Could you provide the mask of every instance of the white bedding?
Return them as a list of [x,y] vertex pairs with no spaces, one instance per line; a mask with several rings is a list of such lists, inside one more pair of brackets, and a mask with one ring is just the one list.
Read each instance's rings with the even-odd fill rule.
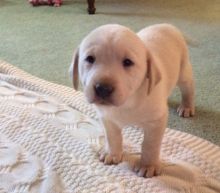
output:
[[139,156],[142,139],[142,132],[136,128],[127,128],[123,131],[126,151],[130,153],[125,155],[124,162],[116,166],[106,166],[98,160],[97,152],[103,145],[103,132],[98,123],[95,111],[92,106],[87,104],[84,99],[82,93],[77,92],[70,88],[50,83],[30,75],[1,60],[0,63],[0,193],[93,193],[91,192],[99,193],[109,192],[122,193],[186,193],[220,193],[220,148],[204,140],[191,135],[170,129],[167,129],[164,138],[161,153],[164,162],[161,176],[148,179],[138,177],[132,172],[128,163],[132,164],[134,157]]

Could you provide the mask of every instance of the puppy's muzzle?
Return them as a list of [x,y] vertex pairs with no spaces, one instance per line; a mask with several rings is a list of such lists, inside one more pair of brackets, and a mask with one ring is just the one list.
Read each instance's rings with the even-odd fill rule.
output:
[[102,100],[107,101],[109,100],[114,91],[114,87],[112,85],[105,83],[97,83],[94,87],[96,97]]

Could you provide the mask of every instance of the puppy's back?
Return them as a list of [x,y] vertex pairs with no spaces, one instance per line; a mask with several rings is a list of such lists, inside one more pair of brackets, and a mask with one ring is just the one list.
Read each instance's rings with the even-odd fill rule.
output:
[[183,60],[188,60],[188,51],[186,42],[181,32],[174,26],[170,24],[157,24],[145,28],[138,32],[137,34],[142,41],[145,45],[147,51],[153,56],[155,60],[155,64],[161,72],[163,77],[163,81],[164,87],[168,92],[169,96],[170,91],[174,88],[177,82],[179,75],[181,65]]
[[146,47],[152,46],[155,45],[162,47],[171,46],[172,44],[176,44],[180,49],[180,46],[184,48],[187,47],[185,39],[183,35],[180,31],[179,29],[178,29],[174,26],[173,25],[164,23],[165,24],[158,24],[147,27],[139,31],[137,34],[142,41],[144,42]]

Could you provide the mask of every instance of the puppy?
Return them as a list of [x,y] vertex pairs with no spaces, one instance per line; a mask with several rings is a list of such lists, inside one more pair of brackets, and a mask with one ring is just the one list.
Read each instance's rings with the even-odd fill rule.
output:
[[106,142],[105,151],[100,153],[100,160],[106,164],[118,164],[122,159],[123,154],[122,143],[122,128],[129,125],[134,125],[143,129],[144,137],[141,156],[134,168],[138,176],[151,177],[160,173],[160,160],[159,156],[161,143],[165,128],[167,123],[168,111],[167,103],[168,97],[175,86],[179,85],[182,96],[182,101],[177,111],[181,117],[189,117],[194,115],[194,84],[191,63],[190,65],[186,42],[178,29],[171,25],[167,24],[161,24],[155,25],[145,28],[136,34],[129,29],[123,26],[115,24],[109,24],[97,28],[84,38],[74,55],[72,64],[70,70],[73,77],[73,85],[77,90],[79,79],[82,84],[85,95],[89,103],[95,104],[100,119],[105,129]]

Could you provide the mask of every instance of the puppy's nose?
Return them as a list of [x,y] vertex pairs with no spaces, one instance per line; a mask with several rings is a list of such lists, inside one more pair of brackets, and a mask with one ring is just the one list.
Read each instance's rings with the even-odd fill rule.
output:
[[96,83],[94,90],[95,88],[95,92],[97,96],[103,99],[105,99],[109,97],[111,97],[109,96],[113,93],[114,89],[111,85],[104,83],[98,83],[97,85]]

